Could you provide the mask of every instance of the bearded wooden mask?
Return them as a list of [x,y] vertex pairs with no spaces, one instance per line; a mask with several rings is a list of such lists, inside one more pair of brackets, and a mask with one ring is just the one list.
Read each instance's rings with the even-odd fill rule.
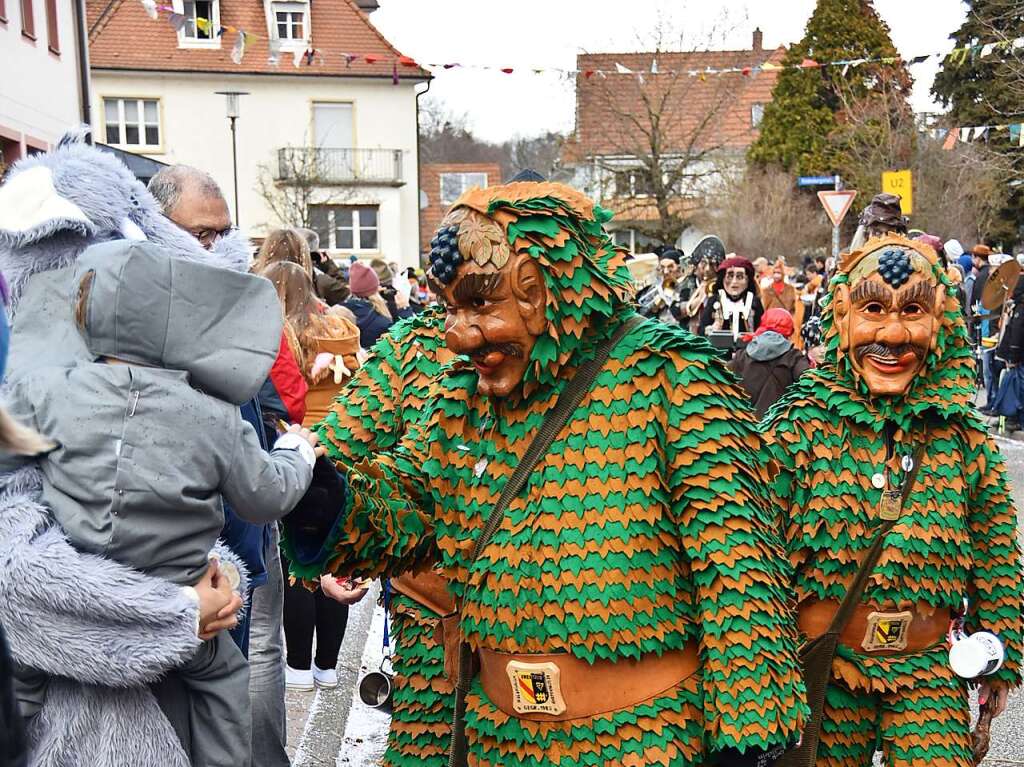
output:
[[839,336],[840,352],[848,357],[853,374],[863,381],[873,396],[900,396],[906,393],[925,365],[929,351],[935,349],[945,305],[945,289],[932,272],[937,258],[929,246],[899,237],[887,237],[869,241],[863,249],[847,256],[840,271],[848,275],[848,282],[835,286],[832,307]]
[[478,212],[465,208],[458,208],[447,215],[431,245],[429,278],[433,289],[447,307],[446,344],[453,353],[468,356],[479,373],[478,392],[491,397],[506,397],[519,386],[528,367],[536,339],[548,329],[545,311],[547,292],[540,266],[530,255],[513,252],[502,225]]

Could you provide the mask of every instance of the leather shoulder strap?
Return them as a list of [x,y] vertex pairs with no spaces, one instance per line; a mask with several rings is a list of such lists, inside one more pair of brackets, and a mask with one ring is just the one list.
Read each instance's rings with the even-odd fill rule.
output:
[[[880,527],[871,547],[865,556],[830,625],[827,633],[842,633],[849,622],[866,588],[868,580],[874,569],[884,548],[885,537],[899,521],[899,517],[885,523]],[[924,453],[927,438],[918,447],[913,456],[913,465],[908,475],[903,487],[901,508],[905,508],[907,500],[915,482]]]
[[521,492],[534,468],[545,455],[553,442],[590,389],[613,349],[628,332],[642,321],[641,316],[635,315],[618,327],[612,335],[604,339],[598,347],[595,356],[581,365],[558,398],[554,407],[547,415],[538,432],[511,476],[507,481],[474,546],[469,565],[475,562],[496,533],[506,510],[511,501]]

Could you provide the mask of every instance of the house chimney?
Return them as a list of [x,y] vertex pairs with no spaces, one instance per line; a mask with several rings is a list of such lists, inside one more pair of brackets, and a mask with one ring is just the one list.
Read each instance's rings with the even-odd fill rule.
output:
[[759,27],[754,29],[752,39],[752,51],[759,52],[763,50],[763,34]]
[[356,4],[362,11],[368,15],[379,8],[379,3],[375,0],[356,0]]

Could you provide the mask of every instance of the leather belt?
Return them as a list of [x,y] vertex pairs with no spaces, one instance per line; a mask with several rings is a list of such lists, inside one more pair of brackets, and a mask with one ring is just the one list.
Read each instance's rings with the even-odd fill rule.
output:
[[639,659],[599,660],[592,664],[569,654],[512,654],[479,649],[480,677],[483,690],[494,705],[509,716],[534,721],[565,721],[591,717],[633,706],[673,689],[694,674],[699,669],[699,653],[695,643],[689,643],[684,649],[668,651],[660,655],[650,652]]
[[391,587],[396,591],[412,599],[433,612],[439,617],[455,612],[455,602],[448,589],[448,580],[430,569],[418,574],[406,573],[391,579]]
[[[870,604],[857,605],[851,619],[840,635],[838,642],[856,651],[876,655],[895,655],[919,652],[929,649],[945,639],[953,616],[949,608],[932,608],[916,604],[901,608],[891,608]],[[826,632],[839,607],[839,601],[807,599],[798,606],[798,625],[800,632],[810,639],[815,639]]]

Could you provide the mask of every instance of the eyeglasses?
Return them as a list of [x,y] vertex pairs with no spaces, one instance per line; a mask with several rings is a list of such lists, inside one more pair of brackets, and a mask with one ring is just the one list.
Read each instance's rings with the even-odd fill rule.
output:
[[232,225],[220,230],[212,229],[186,230],[191,235],[205,248],[209,248],[221,239],[227,236],[239,228]]

